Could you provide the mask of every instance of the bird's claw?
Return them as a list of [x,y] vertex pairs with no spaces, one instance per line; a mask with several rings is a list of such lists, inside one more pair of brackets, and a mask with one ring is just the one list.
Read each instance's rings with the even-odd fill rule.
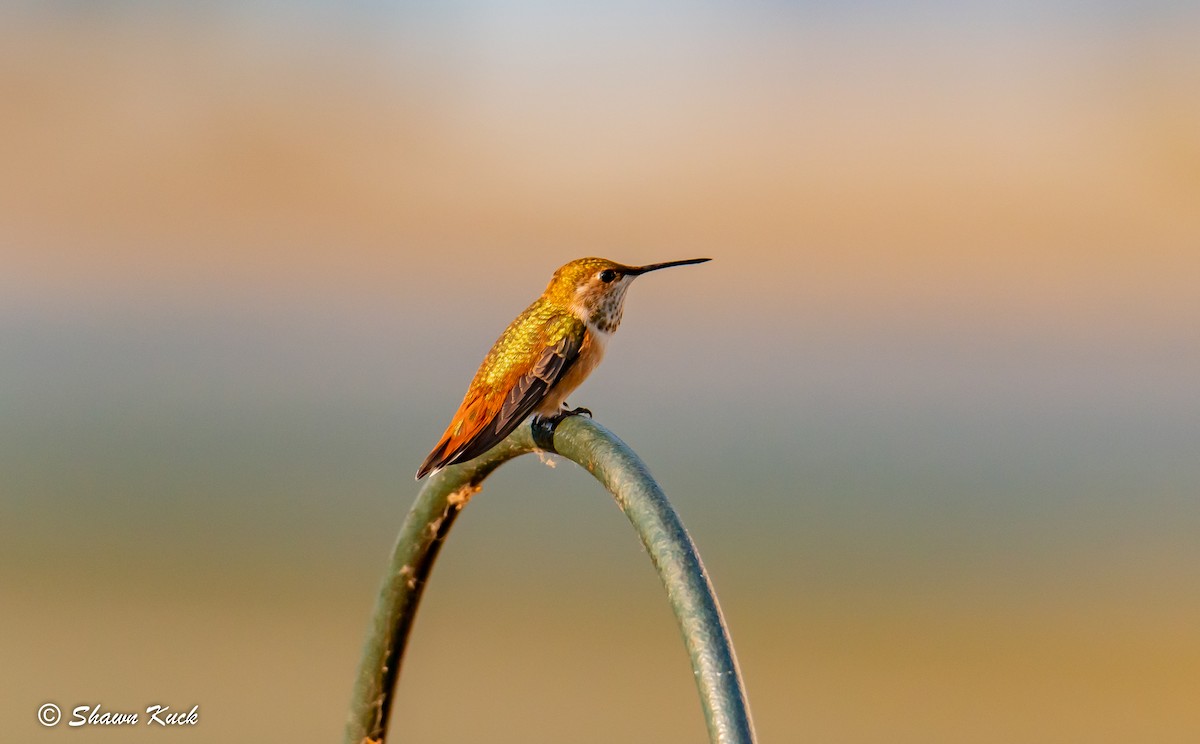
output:
[[541,416],[534,416],[531,423],[532,432],[534,443],[538,448],[552,453],[556,453],[554,446],[554,433],[557,425],[567,417],[579,415],[585,415],[591,418],[593,413],[585,407],[577,407],[569,410],[563,410],[552,416],[545,417]]

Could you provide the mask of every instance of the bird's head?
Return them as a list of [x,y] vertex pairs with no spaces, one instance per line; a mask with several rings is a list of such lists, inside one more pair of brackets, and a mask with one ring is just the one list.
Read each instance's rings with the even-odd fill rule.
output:
[[612,333],[620,324],[626,290],[636,276],[667,267],[707,262],[708,258],[691,259],[638,266],[629,266],[606,259],[590,257],[575,260],[559,268],[553,276],[545,294],[547,299],[569,309],[571,313],[592,327],[604,333]]

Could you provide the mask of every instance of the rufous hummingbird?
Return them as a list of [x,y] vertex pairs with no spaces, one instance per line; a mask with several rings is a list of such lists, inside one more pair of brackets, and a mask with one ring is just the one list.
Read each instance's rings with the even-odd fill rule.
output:
[[708,257],[631,267],[602,258],[581,258],[558,268],[543,294],[508,326],[483,360],[447,430],[416,473],[418,480],[447,466],[477,457],[497,445],[533,412],[535,425],[552,427],[565,416],[591,412],[585,408],[565,409],[565,398],[580,385],[601,360],[608,337],[614,333],[621,322],[626,291],[635,277],[661,268],[706,262]]

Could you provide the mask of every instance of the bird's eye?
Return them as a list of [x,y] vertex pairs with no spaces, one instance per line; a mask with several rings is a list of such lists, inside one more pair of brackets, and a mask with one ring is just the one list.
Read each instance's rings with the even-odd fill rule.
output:
[[611,269],[605,269],[599,273],[599,279],[605,283],[611,283],[617,276],[617,272]]

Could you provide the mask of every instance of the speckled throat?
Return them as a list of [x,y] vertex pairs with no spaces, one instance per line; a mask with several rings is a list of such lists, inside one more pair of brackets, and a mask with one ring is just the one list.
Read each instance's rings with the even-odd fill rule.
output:
[[622,320],[625,295],[629,285],[628,280],[623,280],[609,291],[595,298],[588,308],[589,314],[585,321],[590,326],[606,334],[610,334],[616,331]]

